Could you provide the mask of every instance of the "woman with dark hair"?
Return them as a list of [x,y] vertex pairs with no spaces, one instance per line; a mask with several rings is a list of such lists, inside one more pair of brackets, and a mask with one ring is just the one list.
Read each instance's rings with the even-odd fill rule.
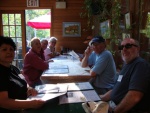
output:
[[7,113],[5,112],[12,113],[18,113],[23,109],[34,108],[38,108],[42,106],[45,102],[41,100],[26,100],[29,95],[35,96],[36,94],[37,96],[37,91],[31,87],[29,87],[24,79],[23,79],[19,76],[20,72],[20,70],[16,67],[11,64],[14,58],[15,54],[16,46],[13,40],[9,37],[0,36],[0,113]]

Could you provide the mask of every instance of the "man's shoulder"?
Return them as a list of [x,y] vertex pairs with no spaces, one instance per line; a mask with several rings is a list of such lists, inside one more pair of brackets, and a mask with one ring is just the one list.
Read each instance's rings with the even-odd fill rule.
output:
[[136,64],[137,63],[141,63],[144,64],[142,63],[149,65],[149,63],[144,59],[140,57],[138,57],[132,62]]
[[112,60],[113,55],[112,54],[109,50],[105,50],[102,54],[103,57],[107,59],[107,58],[111,58]]
[[130,65],[132,67],[136,69],[137,70],[145,72],[150,71],[150,66],[149,62],[148,62],[144,59],[140,57],[136,58]]
[[32,51],[30,51],[26,53],[25,57],[30,57],[30,58],[36,55],[37,54]]
[[105,54],[109,54],[112,55],[112,54],[109,50],[105,50],[104,52]]

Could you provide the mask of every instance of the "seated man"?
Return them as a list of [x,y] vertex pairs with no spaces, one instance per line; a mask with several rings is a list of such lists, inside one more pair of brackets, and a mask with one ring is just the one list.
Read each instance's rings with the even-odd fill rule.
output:
[[90,73],[93,78],[91,82],[92,85],[97,92],[97,93],[101,95],[102,94],[106,93],[108,91],[113,88],[116,81],[116,68],[114,60],[112,55],[110,51],[106,50],[106,46],[105,39],[102,38],[104,37],[99,36],[95,36],[90,42],[90,47],[89,45],[85,51],[84,55],[84,59],[83,57],[81,64],[82,67],[91,66],[91,70]]
[[26,80],[30,86],[35,87],[37,85],[43,84],[42,83],[42,82],[40,78],[44,70],[48,69],[49,68],[48,61],[43,60],[45,59],[43,54],[41,54],[41,49],[42,49],[40,41],[38,38],[34,37],[33,39],[32,37],[31,44],[31,48],[28,53],[26,53],[24,60],[23,75],[24,75]]
[[106,93],[105,95],[101,96],[101,99],[104,101],[110,101],[110,111],[112,111],[112,113],[148,113],[150,105],[149,106],[150,96],[150,67],[149,63],[140,57],[139,56],[139,52],[140,48],[139,47],[139,43],[135,40],[131,38],[125,38],[122,42],[120,47],[118,48],[121,50],[122,58],[124,62],[124,65],[122,69],[119,74],[119,76],[117,82],[112,90]]

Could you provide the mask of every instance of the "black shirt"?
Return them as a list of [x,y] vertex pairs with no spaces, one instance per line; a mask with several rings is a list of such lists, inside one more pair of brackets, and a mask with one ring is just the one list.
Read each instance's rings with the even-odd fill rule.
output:
[[[27,85],[26,81],[22,79],[18,76],[20,73],[19,69],[16,67],[12,65],[9,68],[4,66],[0,64],[0,92],[5,91],[9,92],[8,93],[8,97],[12,99],[18,99],[22,100],[27,98]],[[17,110],[11,110],[5,109],[0,107],[0,113],[10,112],[11,113],[15,113],[19,111]]]
[[144,95],[140,102],[134,106],[131,110],[136,111],[148,111],[149,107],[150,96],[150,65],[146,61],[141,58],[136,58],[134,61],[129,64],[124,65],[123,69],[120,71],[119,76],[117,82],[112,91],[111,98],[111,100],[115,102],[116,105],[118,105],[125,96],[129,90],[133,90],[142,92]]

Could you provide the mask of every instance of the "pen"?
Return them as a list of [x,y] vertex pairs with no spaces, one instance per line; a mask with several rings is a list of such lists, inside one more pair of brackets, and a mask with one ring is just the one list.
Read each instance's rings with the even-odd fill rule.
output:
[[66,97],[68,97],[68,91],[69,85],[67,86]]
[[66,96],[68,99],[68,95],[66,91]]

